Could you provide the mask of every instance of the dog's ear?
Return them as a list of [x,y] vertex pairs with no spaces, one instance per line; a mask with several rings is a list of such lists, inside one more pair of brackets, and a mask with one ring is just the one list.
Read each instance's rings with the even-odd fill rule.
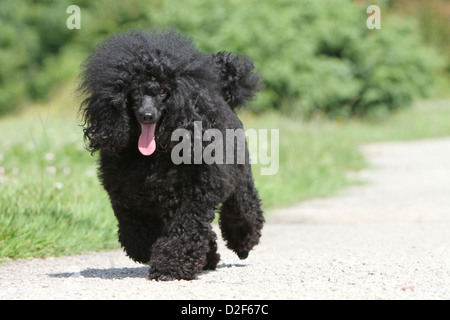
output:
[[82,116],[84,129],[84,137],[87,142],[87,148],[91,153],[100,150],[110,153],[116,153],[128,143],[129,129],[129,118],[123,114],[123,110],[126,110],[126,106],[121,107],[108,100],[103,99],[101,95],[92,94],[83,101],[80,110]]
[[105,151],[111,153],[115,153],[124,147],[128,141],[129,133],[129,117],[127,111],[127,86],[131,78],[130,73],[125,71],[120,61],[121,56],[113,48],[114,42],[111,40],[101,46],[92,54],[86,59],[82,66],[82,71],[79,78],[80,84],[77,93],[84,98],[80,108],[80,113],[82,117],[84,130],[84,135],[87,149],[92,153],[99,150]]
[[253,72],[254,68],[254,65],[252,61],[248,56],[242,55],[238,55],[223,51],[212,56],[216,65],[219,68],[221,77],[221,88],[223,97],[228,104],[233,109],[244,105],[249,101],[253,99],[257,91],[263,89],[261,78],[257,73]]

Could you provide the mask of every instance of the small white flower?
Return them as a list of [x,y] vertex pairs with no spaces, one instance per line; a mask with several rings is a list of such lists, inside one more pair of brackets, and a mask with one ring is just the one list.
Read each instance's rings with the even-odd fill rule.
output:
[[91,177],[95,176],[95,170],[87,170],[85,174],[86,174],[87,177]]
[[54,188],[60,190],[63,188],[63,184],[61,182],[57,182],[54,184]]
[[54,159],[55,161],[55,157],[54,153],[46,153],[45,156],[46,161],[49,163],[53,163]]
[[48,174],[55,175],[57,170],[56,167],[52,166],[47,166],[46,169],[46,173]]

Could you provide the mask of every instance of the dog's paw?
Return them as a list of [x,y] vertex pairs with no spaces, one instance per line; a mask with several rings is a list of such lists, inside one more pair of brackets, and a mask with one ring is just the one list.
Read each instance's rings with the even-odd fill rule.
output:
[[182,272],[176,273],[172,273],[166,272],[168,273],[155,271],[150,270],[149,273],[149,278],[150,280],[163,281],[186,280],[194,280],[198,277],[194,274],[180,273]]
[[155,280],[160,281],[171,281],[176,280],[176,278],[170,275],[162,275],[158,276]]
[[247,251],[240,251],[235,253],[238,255],[239,259],[243,260],[247,258],[249,254],[249,252]]
[[150,280],[163,281],[171,281],[178,280],[173,275],[167,274],[163,274],[149,273],[149,278]]
[[157,272],[150,270],[149,273],[149,278],[150,280],[163,281],[171,281],[176,280],[176,277],[174,275],[161,273],[162,272]]
[[217,265],[220,260],[220,255],[217,253],[209,253],[207,256],[207,260],[205,265],[204,265],[202,269],[205,270],[215,270]]

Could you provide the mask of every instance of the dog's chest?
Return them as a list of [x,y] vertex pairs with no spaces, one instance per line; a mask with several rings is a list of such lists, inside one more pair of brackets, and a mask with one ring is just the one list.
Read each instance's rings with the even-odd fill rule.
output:
[[169,181],[176,178],[175,170],[166,162],[143,158],[133,158],[115,159],[115,162],[111,159],[101,159],[100,164],[100,178],[105,189],[112,198],[121,197],[132,198],[141,197],[150,200],[156,200],[161,193],[164,193]]

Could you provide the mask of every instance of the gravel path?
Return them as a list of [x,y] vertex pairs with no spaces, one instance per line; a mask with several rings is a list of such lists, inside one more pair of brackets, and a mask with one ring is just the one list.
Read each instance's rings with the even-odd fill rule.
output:
[[277,210],[276,216],[271,222],[290,223],[373,223],[396,222],[435,222],[450,223],[450,138],[441,138],[407,142],[396,142],[371,144],[362,148],[363,153],[371,164],[372,168],[358,173],[354,177],[366,182],[362,185],[358,185],[348,188],[337,196],[329,198],[312,200],[285,209]]
[[219,249],[222,259],[216,271],[203,273],[194,281],[159,282],[146,280],[148,267],[133,263],[119,250],[57,258],[10,261],[0,264],[0,299],[383,299],[450,299],[450,137],[412,142],[373,144],[363,148],[374,168],[358,175],[365,180],[366,184],[350,188],[333,198],[311,200],[290,208],[276,211],[265,227],[260,245],[252,252],[247,260],[240,260],[219,242]]

